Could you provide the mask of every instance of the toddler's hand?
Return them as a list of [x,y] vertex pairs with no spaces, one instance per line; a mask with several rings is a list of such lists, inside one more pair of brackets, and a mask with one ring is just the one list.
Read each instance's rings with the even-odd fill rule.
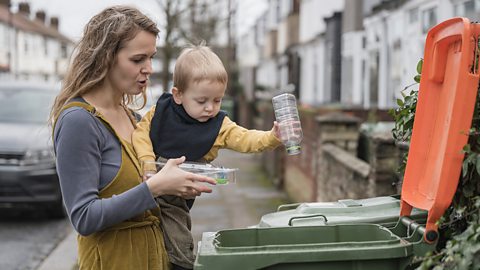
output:
[[273,132],[276,138],[280,140],[281,138],[280,133],[280,129],[277,121],[274,121],[273,126],[271,131]]

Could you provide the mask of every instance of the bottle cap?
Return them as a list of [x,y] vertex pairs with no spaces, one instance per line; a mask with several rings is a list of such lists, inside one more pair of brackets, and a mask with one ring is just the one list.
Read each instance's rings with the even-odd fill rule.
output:
[[290,146],[286,146],[286,150],[288,155],[295,155],[301,153],[301,146],[299,145],[288,145]]

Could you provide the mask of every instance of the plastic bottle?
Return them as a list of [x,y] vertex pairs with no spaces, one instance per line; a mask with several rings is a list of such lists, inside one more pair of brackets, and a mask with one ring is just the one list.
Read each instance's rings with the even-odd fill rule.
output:
[[297,108],[297,104],[295,96],[291,94],[285,93],[276,96],[272,98],[272,101],[276,120],[278,123],[280,131],[280,138],[286,149],[288,155],[295,155],[301,153],[301,142],[303,138],[303,134],[299,117]]

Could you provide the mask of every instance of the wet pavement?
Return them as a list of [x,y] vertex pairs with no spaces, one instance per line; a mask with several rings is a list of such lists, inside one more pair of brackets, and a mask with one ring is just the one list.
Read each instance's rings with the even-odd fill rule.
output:
[[228,150],[221,150],[218,158],[212,163],[229,168],[237,168],[240,170],[236,172],[236,181],[234,184],[220,185],[215,186],[212,194],[203,194],[196,199],[194,206],[191,211],[192,221],[192,231],[196,245],[200,239],[203,232],[211,232],[223,229],[236,228],[243,228],[258,224],[262,215],[275,211],[279,205],[289,203],[287,195],[282,191],[275,188],[262,169],[260,162],[261,158],[260,154],[247,154],[239,153]]
[[42,262],[52,251],[70,232],[70,224],[67,219],[52,219],[43,211],[33,209],[28,211],[24,210],[12,209],[11,210],[1,209],[0,212],[0,270],[30,270],[37,269]]

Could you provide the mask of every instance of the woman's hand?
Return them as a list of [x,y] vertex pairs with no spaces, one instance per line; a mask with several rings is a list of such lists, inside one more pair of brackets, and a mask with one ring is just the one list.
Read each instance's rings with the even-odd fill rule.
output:
[[169,159],[164,167],[157,173],[148,179],[146,183],[154,197],[162,195],[174,195],[186,198],[191,198],[199,195],[204,192],[211,193],[212,189],[203,183],[208,183],[214,185],[216,184],[215,179],[209,177],[187,172],[179,168],[178,166],[185,161],[185,157],[180,157],[182,158]]

